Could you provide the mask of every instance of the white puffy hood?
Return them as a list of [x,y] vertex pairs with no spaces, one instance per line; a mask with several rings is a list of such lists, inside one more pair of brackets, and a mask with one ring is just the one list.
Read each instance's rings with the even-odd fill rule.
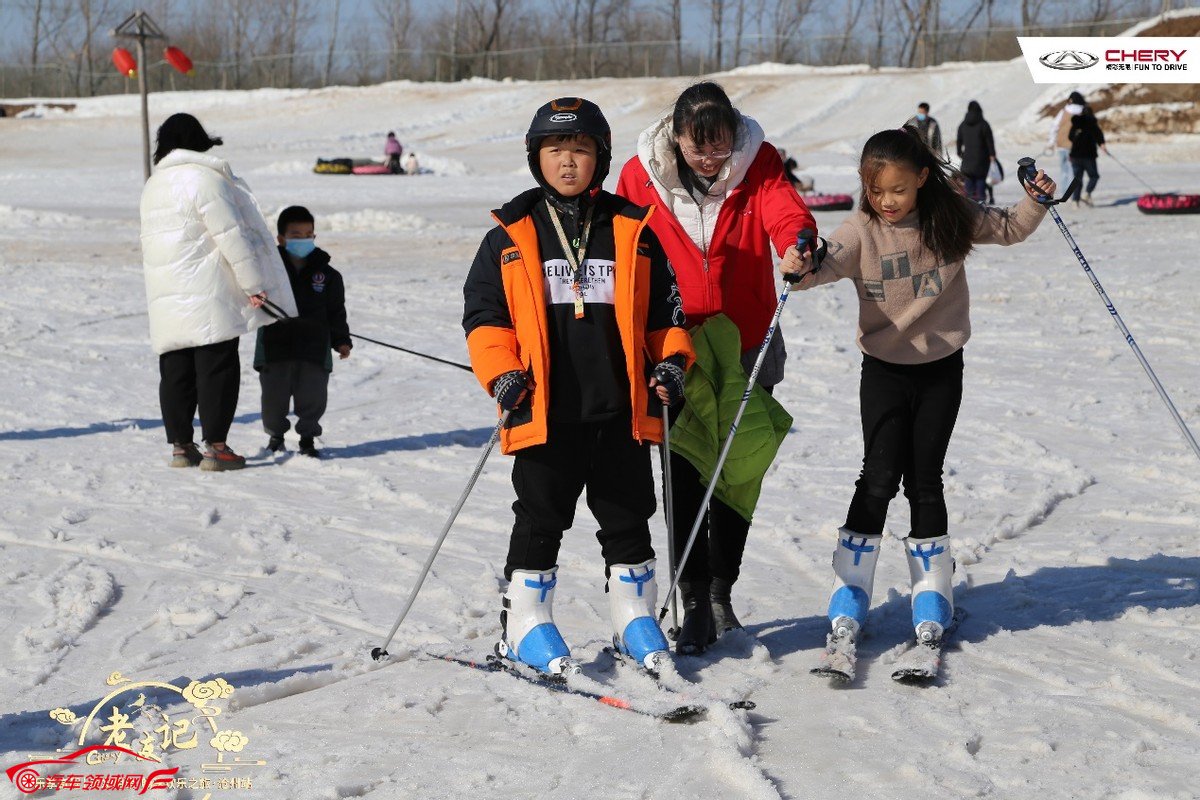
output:
[[703,251],[707,251],[719,211],[729,193],[741,183],[765,140],[763,129],[754,119],[739,114],[739,123],[734,139],[733,153],[722,166],[708,195],[697,198],[689,195],[680,178],[675,155],[675,140],[671,130],[672,120],[670,114],[651,125],[638,136],[638,157],[654,185],[663,204],[663,210],[668,211],[677,218],[694,243]]
[[286,270],[261,210],[246,184],[235,176],[223,158],[178,148],[163,158],[143,189],[140,206],[143,261],[149,311],[151,343],[156,353],[223,341],[245,334],[273,321],[271,317],[249,305],[248,296],[266,290],[268,297],[290,315],[297,314]]

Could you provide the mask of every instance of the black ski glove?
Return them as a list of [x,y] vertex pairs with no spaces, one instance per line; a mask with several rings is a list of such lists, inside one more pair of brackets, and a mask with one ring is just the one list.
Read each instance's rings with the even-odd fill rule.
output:
[[667,405],[674,406],[683,398],[686,360],[684,356],[676,354],[666,358],[654,367],[653,376],[661,386],[666,388],[668,395]]
[[511,411],[518,407],[525,398],[529,389],[527,372],[519,370],[513,370],[502,374],[493,381],[492,388],[494,398],[503,410]]

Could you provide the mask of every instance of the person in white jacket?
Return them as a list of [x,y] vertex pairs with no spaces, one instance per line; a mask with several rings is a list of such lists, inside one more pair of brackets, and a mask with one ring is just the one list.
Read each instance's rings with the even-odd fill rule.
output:
[[[266,298],[289,315],[296,315],[294,299],[274,239],[248,186],[234,175],[225,161],[206,152],[223,141],[208,134],[196,117],[181,113],[170,116],[158,129],[154,162],[157,168],[145,185],[140,202],[141,236],[152,348],[160,358],[160,401],[167,439],[174,447],[170,466],[195,466],[212,471],[243,468],[245,459],[227,446],[226,437],[236,409],[240,383],[239,337],[273,321],[261,308]],[[206,451],[202,454],[193,440],[193,421],[198,408]]]
[[1082,114],[1086,103],[1081,93],[1073,90],[1069,95],[1067,104],[1058,112],[1048,132],[1047,151],[1057,150],[1060,166],[1059,185],[1067,185],[1072,181],[1074,172],[1070,159],[1071,142],[1069,135],[1072,125],[1072,119],[1076,116]]

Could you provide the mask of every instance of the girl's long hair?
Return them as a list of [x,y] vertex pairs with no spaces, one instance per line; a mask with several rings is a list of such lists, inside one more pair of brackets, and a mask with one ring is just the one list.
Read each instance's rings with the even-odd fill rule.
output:
[[197,152],[205,152],[215,146],[223,144],[221,137],[211,137],[195,117],[186,113],[176,113],[167,118],[157,130],[155,151],[152,162],[157,165],[167,154],[176,149],[185,149]]
[[923,245],[945,263],[960,261],[971,251],[979,213],[974,204],[964,195],[960,187],[960,176],[949,164],[940,160],[921,139],[918,131],[910,125],[899,129],[890,129],[878,132],[868,139],[862,153],[859,170],[862,184],[861,210],[871,218],[879,218],[869,199],[869,188],[886,165],[901,165],[919,173],[923,169],[928,169],[928,177],[917,193],[917,210]]
[[[672,117],[672,133],[677,140],[680,135],[687,135],[697,147],[728,139],[732,147],[737,133],[740,119],[727,94],[719,84],[709,81],[704,81],[692,85],[682,92],[676,102]],[[677,143],[675,148],[677,165],[682,184],[689,193],[707,193],[694,171],[686,162]]]

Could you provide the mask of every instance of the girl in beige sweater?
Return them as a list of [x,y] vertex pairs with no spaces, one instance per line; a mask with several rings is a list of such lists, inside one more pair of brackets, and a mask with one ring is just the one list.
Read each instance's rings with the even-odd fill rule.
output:
[[1015,244],[1032,235],[1047,211],[1034,200],[1035,192],[1052,197],[1056,184],[1040,171],[1025,197],[1011,208],[986,207],[966,199],[955,180],[957,176],[927,148],[913,128],[880,131],[867,141],[861,159],[862,202],[859,209],[828,238],[828,253],[815,271],[802,269],[797,288],[804,289],[846,278],[855,282],[859,297],[858,344],[863,353],[860,404],[865,448],[863,466],[834,554],[835,579],[828,610],[834,636],[855,637],[866,618],[888,504],[903,483],[911,514],[911,531],[905,543],[912,584],[912,619],[919,641],[937,641],[953,620],[952,565],[942,478],[944,460],[962,396],[963,348],[970,335],[969,298],[964,259],[976,244]]

